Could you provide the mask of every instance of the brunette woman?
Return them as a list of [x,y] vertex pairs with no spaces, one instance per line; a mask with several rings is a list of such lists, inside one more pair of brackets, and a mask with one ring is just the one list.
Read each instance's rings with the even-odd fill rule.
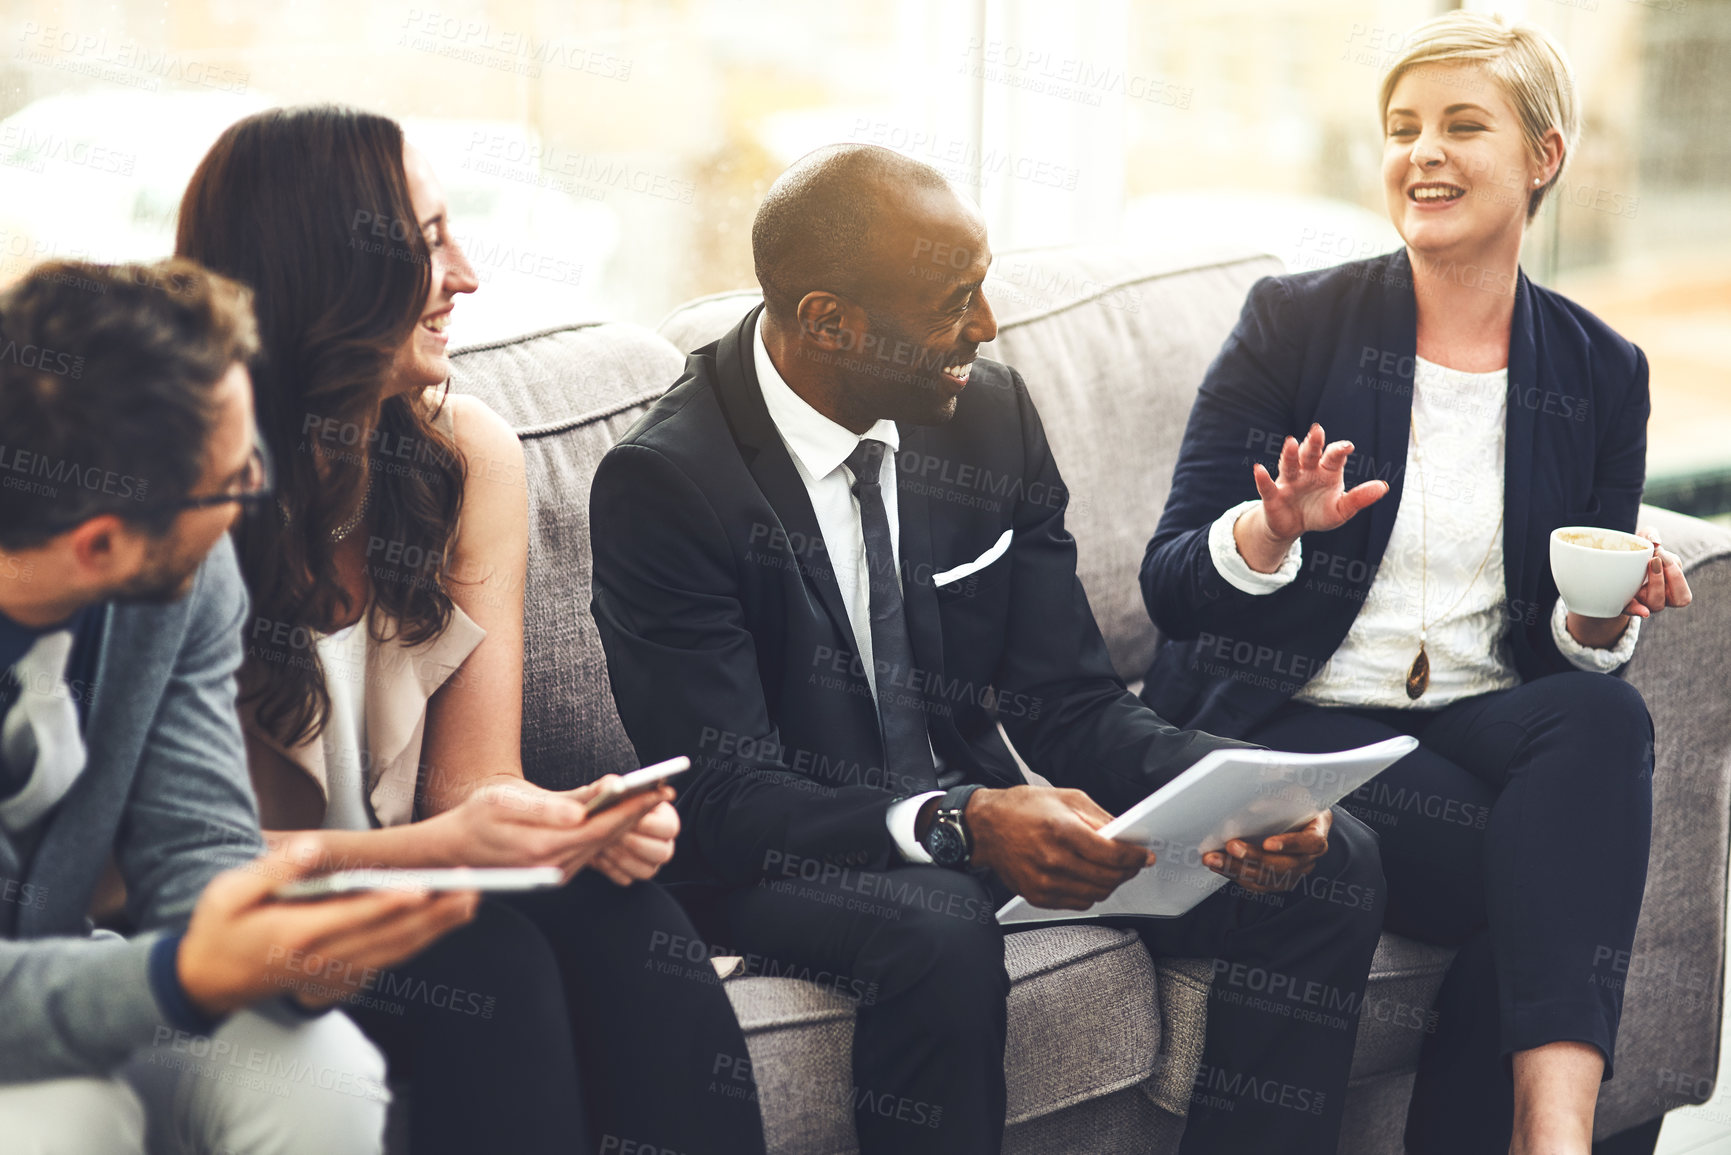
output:
[[343,107],[268,110],[229,127],[201,163],[182,201],[176,249],[254,288],[264,352],[253,374],[261,431],[279,463],[277,516],[241,528],[236,539],[254,607],[241,690],[251,769],[267,830],[316,829],[334,866],[559,866],[572,882],[518,902],[488,902],[472,927],[375,984],[376,999],[350,1009],[411,1084],[410,1136],[415,1152],[610,1150],[625,1142],[689,1152],[761,1152],[755,1097],[725,1097],[708,1090],[716,1055],[747,1053],[724,992],[707,965],[668,976],[652,954],[656,942],[696,939],[678,906],[648,878],[670,857],[678,826],[666,789],[590,819],[582,805],[599,785],[559,794],[525,782],[519,752],[527,504],[522,452],[510,428],[478,399],[450,393],[445,330],[458,297],[478,288],[434,173],[392,120]]

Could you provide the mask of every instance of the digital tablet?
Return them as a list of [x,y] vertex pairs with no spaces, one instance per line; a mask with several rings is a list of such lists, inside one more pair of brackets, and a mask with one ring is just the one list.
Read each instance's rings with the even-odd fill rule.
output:
[[1015,897],[997,912],[998,921],[1005,924],[1127,916],[1174,917],[1184,914],[1230,880],[1204,866],[1201,857],[1238,838],[1253,844],[1298,825],[1352,793],[1419,745],[1414,737],[1402,736],[1339,753],[1306,754],[1254,749],[1215,750],[1099,831],[1103,836],[1155,850],[1158,860],[1086,911],[1048,910]]
[[564,881],[563,871],[556,867],[512,868],[460,868],[406,869],[378,868],[344,870],[313,878],[296,880],[279,886],[272,895],[279,900],[308,900],[380,890],[445,891],[521,891],[561,886]]

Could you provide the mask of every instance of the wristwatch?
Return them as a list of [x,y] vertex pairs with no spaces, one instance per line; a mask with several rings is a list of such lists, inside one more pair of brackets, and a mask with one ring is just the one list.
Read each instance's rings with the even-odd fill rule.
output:
[[932,824],[921,841],[923,847],[936,865],[953,868],[966,868],[971,856],[972,844],[964,816],[967,801],[980,785],[971,784],[958,786],[946,791],[940,799]]

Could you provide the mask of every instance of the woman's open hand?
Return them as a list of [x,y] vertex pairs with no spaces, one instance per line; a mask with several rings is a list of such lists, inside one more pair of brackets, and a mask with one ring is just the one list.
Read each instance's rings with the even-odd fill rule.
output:
[[1322,427],[1314,422],[1302,441],[1288,435],[1282,448],[1277,479],[1260,462],[1253,466],[1253,476],[1262,504],[1239,517],[1234,534],[1240,554],[1254,571],[1269,573],[1277,569],[1292,545],[1305,533],[1335,529],[1390,491],[1386,481],[1368,480],[1348,490],[1344,486],[1344,467],[1355,446],[1349,441],[1326,442]]

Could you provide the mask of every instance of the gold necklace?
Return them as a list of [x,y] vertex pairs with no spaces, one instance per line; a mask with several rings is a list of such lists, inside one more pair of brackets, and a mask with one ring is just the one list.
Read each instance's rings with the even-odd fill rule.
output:
[[[1428,592],[1428,507],[1423,485],[1420,481],[1421,515],[1421,592],[1419,649],[1405,680],[1405,690],[1409,699],[1418,700],[1428,688],[1430,677],[1430,664],[1424,648],[1430,622],[1427,612]],[[1440,621],[1458,607],[1485,568],[1500,536],[1503,514],[1499,513],[1498,522],[1484,556],[1460,595],[1436,620]],[[1410,417],[1413,445],[1413,464],[1416,473],[1421,463],[1419,438],[1416,429],[1416,417]]]
[[[361,506],[349,519],[328,531],[329,539],[333,542],[341,542],[353,533],[364,519],[370,507],[373,490],[373,475],[370,471]],[[284,526],[292,525],[292,517],[286,505],[278,498],[276,504]]]

